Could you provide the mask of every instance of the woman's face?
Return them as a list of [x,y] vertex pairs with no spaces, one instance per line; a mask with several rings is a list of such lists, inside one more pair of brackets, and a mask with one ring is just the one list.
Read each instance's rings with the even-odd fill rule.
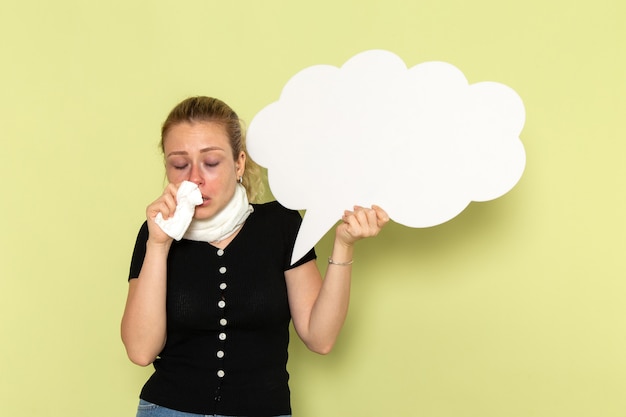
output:
[[235,161],[227,134],[223,126],[219,124],[210,122],[200,122],[190,123],[184,122],[171,127],[165,137],[163,141],[167,179],[170,183],[179,184],[185,180],[193,182],[198,185],[203,197],[203,203],[195,208],[194,219],[207,219],[212,217],[224,208],[231,199],[234,194],[237,179],[243,175],[245,164],[245,153],[241,152]]

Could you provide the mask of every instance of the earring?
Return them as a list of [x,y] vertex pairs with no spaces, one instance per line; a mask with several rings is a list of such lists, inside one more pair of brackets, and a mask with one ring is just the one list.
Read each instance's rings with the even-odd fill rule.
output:
[[243,178],[240,176],[241,177],[238,177],[237,181],[240,185],[241,184],[243,183]]

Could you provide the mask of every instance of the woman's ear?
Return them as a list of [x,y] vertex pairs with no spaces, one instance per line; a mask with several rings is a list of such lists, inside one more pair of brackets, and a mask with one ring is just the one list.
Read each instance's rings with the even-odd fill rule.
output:
[[242,177],[244,173],[245,169],[246,154],[242,151],[237,159],[235,164],[236,170],[236,174],[238,177]]

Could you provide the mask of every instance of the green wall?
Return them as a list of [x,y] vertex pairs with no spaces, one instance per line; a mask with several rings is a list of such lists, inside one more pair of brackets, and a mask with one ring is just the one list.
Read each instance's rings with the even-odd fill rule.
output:
[[[438,417],[622,417],[626,408],[626,256],[625,130],[626,107],[626,4],[621,0],[572,1],[424,0],[212,1],[127,1],[87,2],[75,0],[4,2],[0,5],[0,260],[0,415],[15,417],[133,416],[138,392],[150,371],[130,364],[118,336],[130,254],[146,205],[160,193],[164,180],[157,144],[160,124],[172,105],[189,95],[208,94],[227,100],[248,122],[263,107],[276,99],[284,83],[297,71],[315,64],[339,65],[362,50],[381,48],[395,52],[410,66],[429,60],[446,60],[461,69],[471,82],[498,81],[515,89],[525,102],[527,119],[522,135],[528,158],[525,174],[512,192],[492,202],[474,204],[452,221],[430,229],[409,229],[392,223],[378,239],[358,243],[351,314],[334,353],[323,358],[308,352],[295,338],[290,352],[295,417],[388,415]],[[322,269],[331,242],[327,235],[318,246]]]

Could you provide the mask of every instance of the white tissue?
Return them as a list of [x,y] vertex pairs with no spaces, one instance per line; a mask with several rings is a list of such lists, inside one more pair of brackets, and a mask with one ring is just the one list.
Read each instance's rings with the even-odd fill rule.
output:
[[192,220],[196,206],[203,203],[202,195],[197,185],[194,182],[184,181],[178,189],[176,198],[177,204],[174,215],[167,219],[163,219],[162,213],[156,213],[155,222],[167,235],[178,241],[182,239]]

